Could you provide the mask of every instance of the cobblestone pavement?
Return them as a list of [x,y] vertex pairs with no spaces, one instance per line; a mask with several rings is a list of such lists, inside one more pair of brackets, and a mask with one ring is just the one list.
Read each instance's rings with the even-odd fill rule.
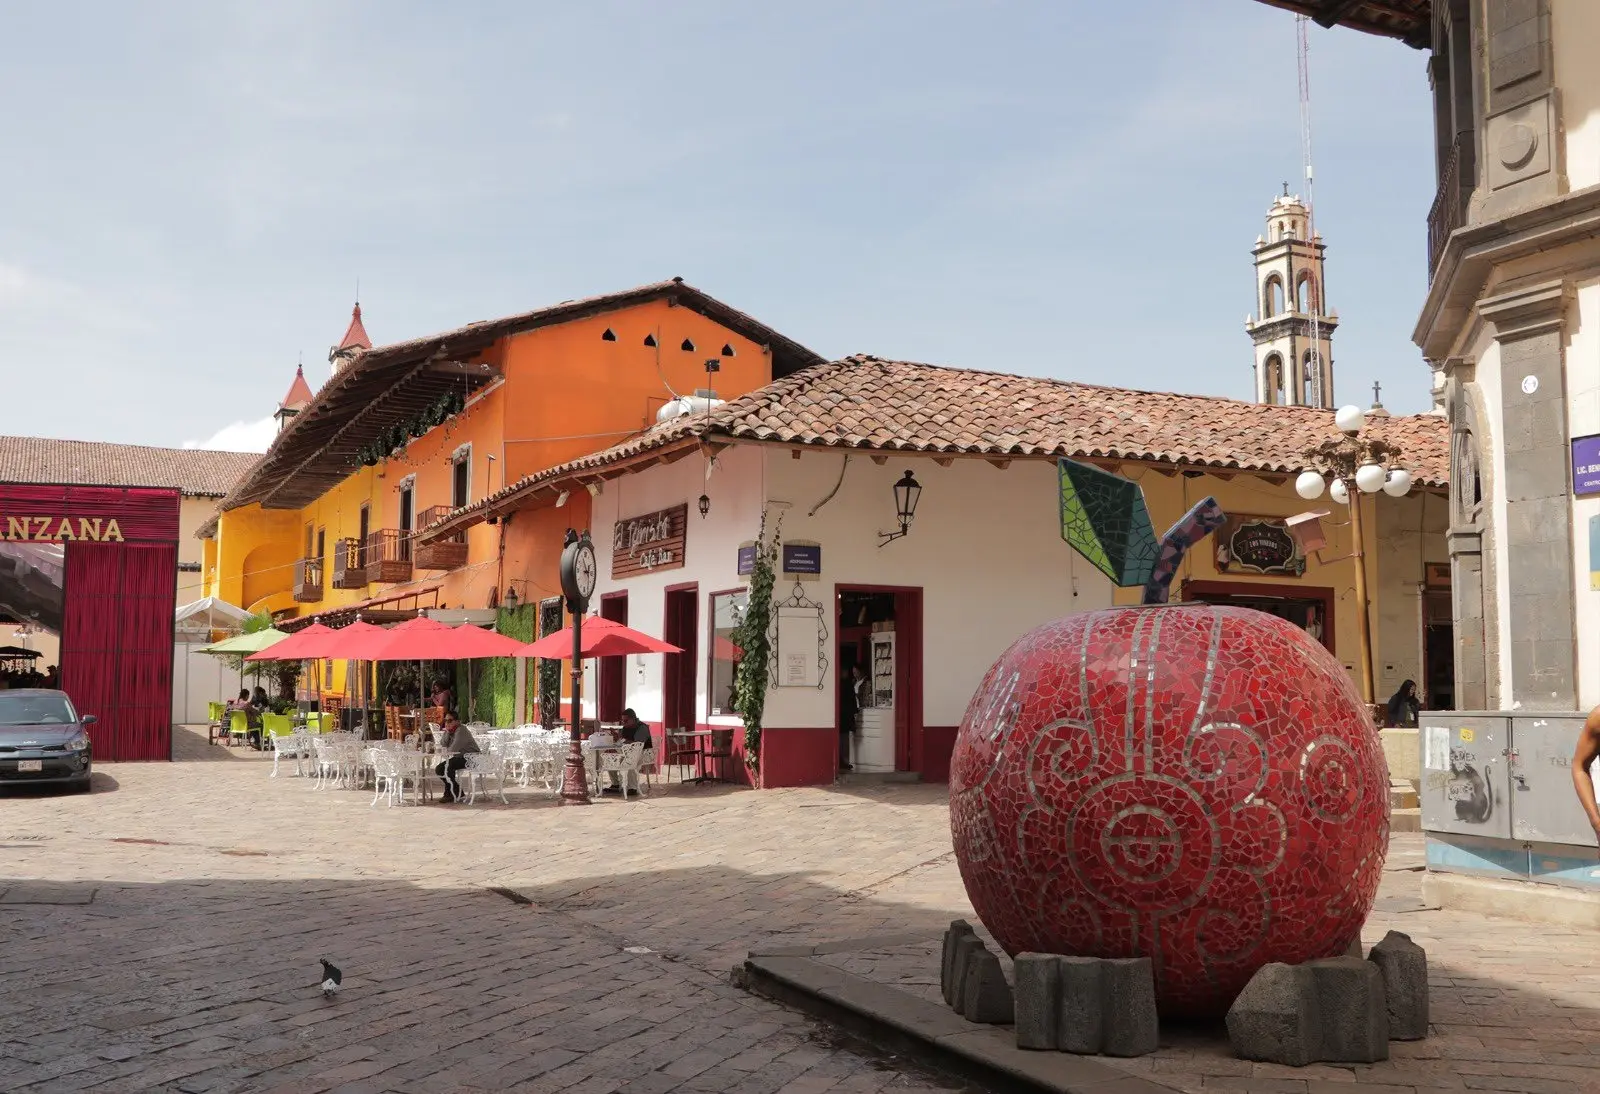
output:
[[[587,809],[561,809],[545,794],[512,790],[512,805],[369,807],[371,792],[314,789],[311,779],[270,776],[261,756],[184,739],[178,764],[105,765],[90,796],[0,795],[0,1090],[32,1090],[663,1091],[835,1092],[951,1089],[955,1084],[831,1036],[811,1021],[730,987],[726,973],[753,946],[941,930],[951,917],[970,914],[951,856],[944,787],[905,785],[758,792],[671,786],[642,801],[604,800]],[[1374,1068],[1282,1069],[1242,1063],[1183,1030],[1160,1055],[1127,1066],[1178,1089],[1372,1093],[1445,1088],[1520,1091],[1600,1089],[1597,935],[1444,912],[1416,911],[1417,873],[1392,868],[1366,941],[1394,926],[1430,948],[1435,1037]],[[345,991],[325,1001],[315,987],[321,955],[345,968]],[[1390,867],[1417,865],[1415,837],[1394,847]]]

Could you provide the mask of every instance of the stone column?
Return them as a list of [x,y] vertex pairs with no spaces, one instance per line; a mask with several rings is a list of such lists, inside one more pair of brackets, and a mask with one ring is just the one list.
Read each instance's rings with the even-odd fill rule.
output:
[[1476,529],[1451,527],[1447,535],[1451,566],[1454,640],[1455,708],[1459,710],[1488,710],[1488,652],[1486,640],[1482,545],[1482,533]]
[[1500,534],[1513,580],[1505,594],[1509,602],[1509,634],[1503,636],[1512,650],[1511,679],[1499,698],[1502,705],[1518,704],[1524,710],[1571,711],[1576,705],[1576,639],[1564,373],[1564,318],[1574,294],[1571,284],[1558,280],[1520,288],[1478,301],[1479,314],[1495,327],[1500,356],[1502,416],[1500,435],[1505,457],[1505,480],[1498,485],[1506,502],[1506,523]]

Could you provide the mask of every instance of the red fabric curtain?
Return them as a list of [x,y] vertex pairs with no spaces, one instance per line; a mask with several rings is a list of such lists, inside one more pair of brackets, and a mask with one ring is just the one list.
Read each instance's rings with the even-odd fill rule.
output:
[[66,545],[65,609],[61,642],[61,683],[81,713],[96,715],[99,720],[90,730],[97,760],[170,760],[173,608],[176,544],[100,543],[76,542]]

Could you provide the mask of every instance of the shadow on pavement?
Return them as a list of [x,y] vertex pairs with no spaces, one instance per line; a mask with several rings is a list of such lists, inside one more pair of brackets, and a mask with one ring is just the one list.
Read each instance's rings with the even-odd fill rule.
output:
[[[196,879],[153,884],[108,880],[74,882],[74,892],[93,886],[93,901],[73,904],[0,902],[0,1011],[28,1015],[0,1029],[0,1087],[11,1091],[101,1086],[109,1090],[311,1091],[678,1090],[771,1094],[800,1078],[817,1091],[854,1078],[844,1089],[918,1091],[965,1089],[732,986],[725,976],[679,959],[665,929],[637,937],[481,888],[421,887],[402,881]],[[319,990],[321,956],[342,968],[342,990],[330,997]],[[710,869],[694,891],[726,891],[731,880]],[[140,849],[129,847],[131,874]]]

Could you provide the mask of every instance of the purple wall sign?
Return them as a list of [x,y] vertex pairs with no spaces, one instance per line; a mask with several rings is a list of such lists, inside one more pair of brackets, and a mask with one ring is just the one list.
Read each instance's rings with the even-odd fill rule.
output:
[[1579,496],[1600,494],[1600,434],[1573,438],[1571,442],[1572,481],[1573,493]]
[[737,553],[737,575],[742,576],[748,576],[753,574],[755,568],[756,550],[755,545],[739,546]]
[[822,549],[820,545],[810,544],[786,544],[781,548],[781,566],[783,574],[796,574],[819,575],[822,571]]

